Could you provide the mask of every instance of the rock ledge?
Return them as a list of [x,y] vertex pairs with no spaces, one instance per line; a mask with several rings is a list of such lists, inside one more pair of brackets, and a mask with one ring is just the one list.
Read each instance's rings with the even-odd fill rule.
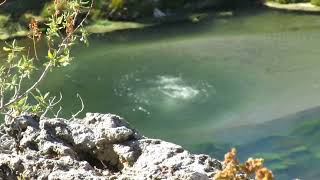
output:
[[18,176],[28,179],[91,179],[95,180],[110,179],[178,179],[203,180],[210,179],[222,166],[219,161],[206,155],[194,155],[185,150],[180,146],[171,143],[156,139],[150,139],[142,135],[124,120],[118,116],[110,114],[87,113],[85,119],[78,119],[71,121],[63,119],[48,119],[40,120],[36,117],[28,116],[22,116],[13,122],[2,124],[0,128],[0,179],[17,179]]

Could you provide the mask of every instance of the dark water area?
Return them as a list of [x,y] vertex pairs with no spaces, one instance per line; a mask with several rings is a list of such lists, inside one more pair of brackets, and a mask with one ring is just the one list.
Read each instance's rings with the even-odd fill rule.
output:
[[208,153],[216,157],[222,158],[225,151],[234,146],[238,147],[240,158],[245,159],[252,155],[262,156],[279,179],[317,179],[320,175],[320,147],[319,143],[320,105],[320,50],[320,16],[297,13],[288,13],[262,9],[253,11],[242,10],[234,12],[233,16],[225,17],[211,16],[198,23],[184,22],[141,29],[116,32],[103,35],[91,36],[90,47],[78,47],[73,50],[75,57],[72,65],[52,72],[41,86],[41,90],[48,90],[56,94],[62,93],[64,98],[62,116],[67,117],[79,110],[81,105],[76,97],[76,93],[80,94],[85,104],[84,112],[114,113],[123,117],[148,137],[159,138],[179,144],[195,152]]

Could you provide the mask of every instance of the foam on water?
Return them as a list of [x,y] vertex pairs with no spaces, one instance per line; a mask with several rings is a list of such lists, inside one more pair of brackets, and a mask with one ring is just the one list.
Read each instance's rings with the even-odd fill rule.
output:
[[195,88],[197,87],[192,87],[186,84],[181,77],[162,76],[158,76],[158,81],[157,79],[156,84],[158,84],[158,88],[160,92],[169,97],[177,99],[188,99],[195,98],[200,92],[201,91]]
[[169,75],[159,75],[151,78],[145,75],[141,74],[141,72],[134,72],[136,73],[127,74],[123,76],[116,87],[114,91],[117,96],[125,97],[130,100],[134,107],[132,107],[132,111],[139,111],[149,115],[151,114],[150,109],[159,109],[176,110],[185,107],[189,105],[193,102],[202,101],[206,100],[209,95],[213,90],[213,86],[208,83],[204,81],[196,81],[186,80],[182,77],[173,76]]

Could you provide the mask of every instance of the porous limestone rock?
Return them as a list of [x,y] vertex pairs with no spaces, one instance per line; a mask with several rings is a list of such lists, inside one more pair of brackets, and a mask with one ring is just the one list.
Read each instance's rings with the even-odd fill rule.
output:
[[88,113],[84,119],[77,119],[70,121],[58,118],[52,119],[44,119],[40,120],[36,117],[26,115],[18,118],[14,121],[10,123],[5,123],[0,126],[0,179],[17,179],[18,177],[28,179],[47,179],[51,180],[60,179],[72,180],[85,179],[99,180],[106,179],[131,179],[135,180],[154,179],[175,179],[206,180],[213,176],[217,171],[221,169],[221,162],[206,155],[195,155],[185,150],[180,146],[175,144],[156,139],[150,139],[145,137],[132,127],[123,119],[115,115],[109,114]]

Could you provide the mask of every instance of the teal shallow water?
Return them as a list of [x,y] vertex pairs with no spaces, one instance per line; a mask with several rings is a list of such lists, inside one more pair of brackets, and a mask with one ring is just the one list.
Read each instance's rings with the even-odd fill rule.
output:
[[[88,48],[80,47],[74,50],[75,58],[74,63],[70,66],[51,73],[41,88],[57,93],[61,91],[64,96],[63,105],[63,116],[69,115],[80,108],[80,103],[76,98],[76,93],[80,94],[85,102],[85,112],[115,113],[124,117],[147,136],[165,139],[192,148],[199,144],[225,140],[216,138],[216,133],[226,130],[230,131],[241,126],[260,124],[320,105],[320,53],[319,49],[320,41],[320,16],[300,14],[284,13],[266,10],[237,12],[235,17],[210,18],[200,23],[188,23],[172,24],[140,30],[116,32],[102,36],[92,37]],[[235,137],[233,144],[238,144]]]
[[[82,95],[86,102],[87,111],[97,111],[117,113],[126,117],[138,127],[143,127],[147,133],[155,133],[159,131],[161,137],[165,136],[163,130],[177,138],[176,133],[188,133],[188,129],[198,129],[202,132],[211,130],[226,125],[236,126],[242,124],[267,121],[301,110],[319,105],[319,94],[320,82],[318,78],[320,66],[318,46],[320,38],[320,23],[319,16],[291,14],[287,14],[271,11],[255,13],[241,13],[237,18],[214,18],[200,24],[169,25],[165,27],[154,28],[131,32],[121,32],[92,39],[89,47],[75,50],[76,57],[73,65],[51,75],[49,82],[56,82],[44,85],[50,89],[55,89],[63,92],[71,100],[65,100],[68,107],[74,103],[72,95],[78,92]],[[150,127],[157,125],[157,131]]]

